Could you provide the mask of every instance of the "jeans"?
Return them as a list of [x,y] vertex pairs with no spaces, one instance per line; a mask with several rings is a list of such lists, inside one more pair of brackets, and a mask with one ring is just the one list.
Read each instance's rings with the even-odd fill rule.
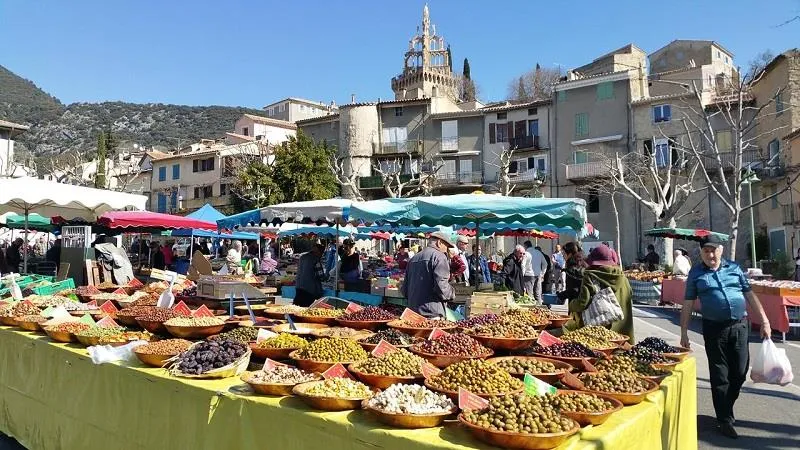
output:
[[542,301],[543,275],[539,276],[528,276],[524,277],[525,287],[525,291],[528,295],[532,296],[535,300]]
[[709,366],[713,405],[719,422],[734,423],[733,406],[739,395],[741,387],[746,380],[746,376],[749,366],[748,330],[746,319],[722,322],[703,320],[703,334]]

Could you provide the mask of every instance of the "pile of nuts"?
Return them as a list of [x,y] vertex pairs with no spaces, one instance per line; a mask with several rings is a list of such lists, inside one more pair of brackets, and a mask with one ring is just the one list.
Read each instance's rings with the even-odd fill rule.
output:
[[312,396],[323,397],[329,397],[347,399],[362,399],[370,397],[373,394],[369,387],[362,383],[348,378],[331,378],[316,384],[305,390],[305,394]]
[[479,342],[473,338],[463,334],[448,334],[437,339],[431,340],[426,340],[415,346],[415,350],[430,354],[455,356],[470,357],[478,357],[485,356],[491,353],[491,350],[484,346]]
[[167,339],[165,340],[154,341],[147,344],[136,347],[136,352],[144,354],[157,355],[169,355],[173,356],[185,352],[193,344],[190,341],[182,339]]
[[251,341],[255,341],[258,333],[258,329],[253,327],[237,327],[230,330],[211,337],[211,339],[226,339],[233,340],[238,342],[247,343]]
[[246,381],[255,384],[289,384],[293,385],[318,380],[318,375],[311,373],[286,365],[277,365],[271,370],[265,370],[253,372],[246,377]]
[[579,379],[584,383],[585,389],[602,392],[623,393],[635,393],[642,392],[648,389],[648,384],[642,379],[630,374],[611,372],[598,372],[596,373],[585,373],[580,375]]
[[307,346],[298,351],[298,358],[317,361],[336,362],[352,362],[366,360],[369,356],[363,348],[353,340],[340,338],[323,338],[312,342]]
[[481,411],[466,410],[463,414],[466,421],[479,427],[491,430],[514,433],[539,434],[564,432],[575,428],[575,422],[559,414],[556,409],[552,406],[549,398],[541,396],[530,396],[523,394],[511,395],[513,396],[494,397],[489,400],[489,407]]
[[304,311],[296,313],[295,314],[300,317],[312,317],[333,318],[337,318],[343,315],[345,311],[343,309],[323,308],[306,308]]
[[280,333],[280,334],[263,340],[257,343],[257,348],[291,349],[306,347],[309,343],[302,337],[287,333]]
[[397,318],[396,316],[381,308],[373,306],[368,306],[358,311],[340,316],[339,319],[351,321],[384,321],[393,320]]
[[125,328],[121,327],[109,327],[107,328],[94,326],[81,331],[74,333],[77,335],[83,337],[99,337],[97,338],[119,335],[125,331]]
[[22,316],[40,314],[40,309],[32,303],[26,302],[17,302],[13,307],[5,309],[0,315],[4,317],[17,317]]
[[53,307],[61,305],[65,305],[69,303],[76,303],[71,299],[67,297],[58,295],[33,295],[26,298],[29,300],[35,305],[41,308]]
[[463,361],[450,365],[440,373],[428,379],[428,383],[436,389],[446,391],[457,391],[460,386],[477,394],[502,394],[520,390],[523,386],[523,382],[513,377],[506,371],[482,360],[472,359]]
[[486,313],[468,318],[457,322],[458,327],[465,329],[473,328],[477,326],[489,324],[497,322],[501,317],[491,313]]
[[506,312],[501,316],[503,321],[507,323],[518,323],[536,327],[545,325],[549,323],[549,319],[544,319],[530,312],[526,309],[513,309]]
[[176,317],[165,321],[163,325],[170,326],[196,327],[207,326],[212,326],[223,325],[224,321],[215,317]]
[[91,326],[85,323],[72,321],[70,322],[65,322],[46,328],[50,330],[57,332],[66,333],[70,333],[74,334],[77,333],[82,332],[90,328]]
[[468,330],[469,334],[506,338],[535,339],[539,334],[536,328],[525,323],[501,320],[497,322],[484,325],[480,325]]
[[556,366],[549,362],[535,359],[519,358],[514,358],[512,359],[506,359],[498,361],[492,363],[501,368],[513,374],[522,374],[526,373],[535,374],[548,374],[557,372]]
[[299,306],[293,305],[282,305],[282,306],[271,308],[266,311],[284,314],[294,314],[302,312],[306,310],[307,308]]
[[423,321],[417,322],[411,322],[403,320],[392,322],[398,326],[408,328],[426,329],[441,328],[451,328],[456,324],[447,320],[435,319],[428,319]]
[[365,338],[360,340],[360,342],[370,344],[379,344],[381,340],[383,340],[395,346],[409,346],[421,340],[421,339],[411,336],[395,329],[388,329],[379,331]]
[[159,296],[153,294],[149,294],[139,291],[135,293],[129,298],[137,298],[129,304],[130,307],[143,306],[156,306],[158,301]]
[[178,317],[187,317],[184,313],[171,309],[165,308],[161,308],[153,307],[145,312],[145,313],[135,317],[138,320],[152,322],[158,322],[163,323],[173,318]]
[[20,322],[25,322],[36,323],[40,324],[48,320],[47,318],[39,314],[34,314],[32,315],[27,315],[16,317],[16,320]]
[[127,317],[134,318],[149,315],[152,311],[156,310],[156,306],[129,306],[117,312],[117,317]]
[[313,334],[318,337],[325,337],[352,338],[359,336],[362,336],[369,332],[362,330],[357,330],[352,328],[344,327],[332,327],[328,328],[322,328],[314,331]]
[[635,347],[642,347],[650,349],[660,353],[678,353],[682,351],[681,349],[670,345],[664,340],[660,338],[656,337],[648,337],[638,343]]
[[528,308],[527,311],[535,320],[541,323],[547,322],[552,319],[559,319],[563,317],[546,307],[535,307],[533,308]]
[[146,331],[137,332],[135,331],[125,331],[114,334],[104,335],[99,338],[99,345],[110,344],[122,344],[133,341],[140,340],[149,341],[153,336],[152,334]]
[[547,394],[550,398],[552,405],[561,411],[587,413],[599,413],[613,409],[614,405],[606,399],[601,398],[594,394],[588,393],[568,392],[564,392],[557,395]]
[[377,394],[368,401],[367,405],[372,408],[388,413],[395,414],[445,414],[451,412],[455,408],[455,404],[447,397],[441,394],[436,393],[420,385],[395,384],[390,386],[385,390]]
[[586,358],[584,357],[597,358],[602,357],[602,355],[579,343],[573,342],[566,342],[562,343],[557,343],[546,347],[536,344],[525,352],[552,356],[574,358]]
[[426,361],[404,349],[397,349],[399,350],[387,353],[377,358],[372,358],[354,365],[354,370],[367,374],[397,377],[414,377],[420,375],[422,366]]
[[249,349],[247,345],[240,342],[231,341],[222,339],[223,340],[213,340],[203,341],[195,345],[190,349],[180,354],[177,366],[178,371],[185,374],[192,374],[197,375],[232,364],[246,353]]
[[72,302],[68,302],[62,305],[66,311],[95,311],[99,310],[99,307],[95,305],[91,305],[84,303]]

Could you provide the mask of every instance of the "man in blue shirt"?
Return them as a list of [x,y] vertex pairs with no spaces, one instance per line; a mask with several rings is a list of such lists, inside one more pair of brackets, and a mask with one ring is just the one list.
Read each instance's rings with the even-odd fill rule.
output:
[[722,258],[723,247],[720,240],[711,235],[703,244],[701,251],[702,263],[695,265],[689,272],[686,283],[685,300],[681,314],[681,346],[690,347],[688,328],[695,300],[699,300],[703,321],[703,335],[709,367],[713,404],[722,435],[736,439],[738,435],[734,427],[733,405],[738,397],[749,367],[748,331],[746,303],[750,304],[751,310],[761,318],[761,336],[765,339],[771,337],[771,327],[760,302],[752,291],[747,277],[737,264]]

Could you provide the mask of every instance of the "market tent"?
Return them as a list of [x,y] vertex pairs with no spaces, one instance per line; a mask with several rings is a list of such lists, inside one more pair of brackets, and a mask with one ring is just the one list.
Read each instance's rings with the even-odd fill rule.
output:
[[358,226],[358,230],[363,233],[382,232],[386,232],[394,234],[415,234],[420,233],[427,234],[443,230],[439,227],[419,226],[407,226],[396,224],[384,224],[382,225],[362,226]]
[[[482,236],[486,236],[494,234],[495,236],[514,237],[524,237],[548,239],[558,239],[558,233],[551,231],[541,231],[534,229],[519,228],[499,229],[494,230],[481,227],[482,231]],[[461,228],[456,232],[460,235],[472,237],[476,236],[476,230],[473,228]]]
[[728,234],[718,233],[703,229],[666,228],[656,228],[645,231],[644,234],[648,236],[678,239],[688,240],[700,242],[712,235],[723,241],[727,241],[729,238]]
[[347,225],[339,227],[323,226],[316,226],[310,225],[308,226],[302,226],[290,229],[282,230],[278,232],[278,237],[309,237],[313,236],[338,237],[346,238],[351,237],[355,239],[380,239],[385,240],[390,238],[390,234],[382,232],[373,232],[363,233],[359,232],[357,228]]
[[202,206],[202,207],[195,211],[186,215],[185,217],[204,221],[209,222],[215,222],[226,217],[226,216],[211,205],[207,203]]
[[482,223],[495,222],[513,222],[517,221],[541,227],[545,225],[580,230],[586,221],[585,201],[581,199],[560,199],[509,197],[497,195],[477,194],[459,194],[455,195],[407,198],[394,198],[355,203],[350,208],[350,220],[381,224],[394,223],[413,225],[455,225],[462,226],[471,221]]
[[[44,217],[35,213],[28,214],[27,229],[39,231],[51,231],[53,228],[50,218]],[[25,216],[14,213],[11,213],[5,217],[5,227],[12,229],[26,229]]]
[[136,232],[156,230],[177,229],[195,229],[216,230],[216,224],[212,222],[208,222],[181,216],[177,216],[146,211],[115,211],[103,214],[98,220],[98,224],[113,229],[123,229],[127,232]]
[[223,219],[217,220],[217,224],[220,229],[233,229],[240,226],[246,226],[250,224],[257,225],[263,222],[325,222],[329,223],[346,222],[349,216],[350,209],[353,202],[351,200],[334,198],[336,199],[319,200],[278,204],[233,215]]
[[[201,229],[180,229],[172,232],[171,235],[175,237],[194,237],[217,238],[235,239],[244,240],[257,240],[260,235],[253,233],[238,232],[232,233],[222,233],[214,231],[208,231]],[[184,217],[188,218],[214,223],[221,219],[227,217],[211,205],[207,203],[198,209]]]

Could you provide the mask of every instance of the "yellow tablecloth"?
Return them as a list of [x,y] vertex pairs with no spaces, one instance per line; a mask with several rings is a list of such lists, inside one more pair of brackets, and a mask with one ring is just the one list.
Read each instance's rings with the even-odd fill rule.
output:
[[[251,395],[248,387],[237,379],[217,380],[189,380],[170,377],[163,370],[113,364],[94,365],[82,347],[51,343],[46,336],[4,328],[0,329],[0,431],[16,438],[29,449],[58,449],[105,450],[109,448],[142,449],[326,449],[447,449],[486,448],[455,423],[439,428],[424,430],[397,430],[384,426],[362,411],[328,413],[311,411],[297,398],[275,398]],[[645,402],[616,413],[603,426],[586,428],[563,444],[562,449],[674,449],[689,450],[697,447],[696,416],[696,367],[694,359],[688,358]]]

